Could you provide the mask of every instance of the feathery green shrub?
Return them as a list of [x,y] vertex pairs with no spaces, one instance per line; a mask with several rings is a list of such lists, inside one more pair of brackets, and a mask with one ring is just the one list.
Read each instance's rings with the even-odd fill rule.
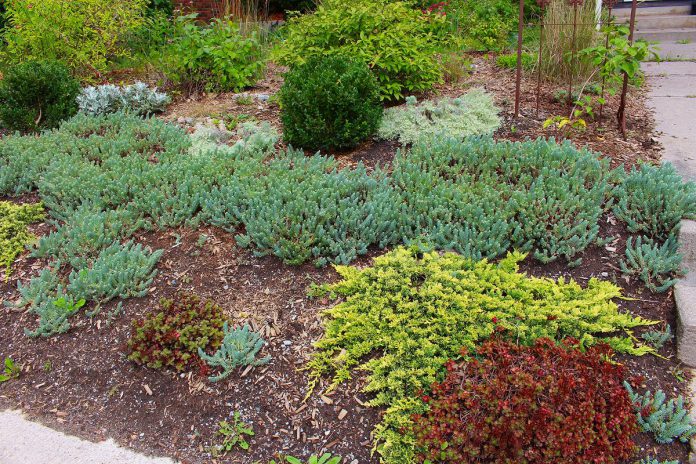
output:
[[679,244],[675,236],[670,236],[662,245],[658,245],[651,237],[638,236],[634,241],[634,237],[628,237],[625,250],[626,260],[620,260],[620,267],[624,275],[630,276],[635,275],[639,277],[651,291],[658,293],[666,291],[677,282],[676,276],[682,273],[681,266],[682,257],[678,252]]
[[397,249],[375,259],[372,267],[362,268],[335,266],[343,280],[313,289],[313,296],[329,295],[342,301],[325,312],[325,336],[316,343],[317,351],[308,365],[310,372],[310,387],[314,389],[325,375],[332,376],[329,391],[349,379],[354,370],[367,371],[367,381],[363,391],[374,395],[369,405],[387,408],[382,422],[375,430],[378,448],[386,463],[411,462],[414,454],[414,436],[401,433],[410,423],[412,414],[421,412],[422,405],[414,396],[420,391],[427,392],[433,382],[441,380],[446,362],[457,356],[462,347],[472,351],[497,330],[505,330],[511,339],[523,344],[530,344],[542,337],[558,341],[571,337],[579,340],[579,346],[588,346],[600,341],[606,342],[618,351],[640,355],[652,350],[646,346],[635,346],[631,338],[611,335],[618,331],[652,323],[620,312],[613,299],[620,296],[620,289],[612,283],[591,279],[584,290],[573,281],[529,277],[518,272],[518,262],[524,258],[523,254],[511,253],[497,264],[471,260],[453,253],[424,253],[415,247]]
[[31,243],[35,238],[27,229],[29,224],[40,221],[44,216],[43,204],[29,204],[19,205],[6,201],[0,201],[0,268],[4,268],[5,278],[8,279],[10,275],[10,268],[16,257],[24,251],[25,247]]
[[79,92],[79,84],[70,74],[69,70],[61,63],[53,61],[29,61],[10,67],[0,82],[0,125],[8,129],[29,132],[56,127],[61,121],[74,115],[77,111],[76,98]]
[[681,395],[666,402],[666,394],[661,390],[657,390],[654,394],[648,390],[642,395],[634,391],[628,382],[623,383],[628,392],[635,409],[638,421],[644,431],[653,433],[657,443],[670,443],[675,439],[685,443],[696,433],[696,423],[692,422],[689,412],[684,405],[684,400]]
[[221,367],[224,371],[217,375],[209,377],[210,382],[216,382],[227,378],[235,368],[242,366],[258,366],[266,364],[271,360],[270,356],[258,359],[255,358],[265,344],[265,342],[258,333],[251,331],[250,326],[245,324],[243,328],[238,328],[229,329],[227,320],[223,326],[224,337],[219,348],[213,355],[209,355],[201,348],[198,349],[198,355],[209,367]]
[[443,98],[437,101],[424,101],[418,105],[414,96],[406,97],[406,105],[389,108],[385,111],[383,119],[378,131],[378,136],[383,139],[396,140],[403,144],[412,144],[422,137],[431,138],[439,134],[443,134],[460,139],[472,135],[491,135],[500,125],[499,110],[494,103],[491,95],[481,89],[473,89],[457,98]]
[[366,65],[340,56],[327,56],[314,58],[294,68],[286,75],[280,91],[281,117],[285,142],[298,148],[313,149],[341,149],[354,147],[376,131],[382,116],[383,109],[379,97],[379,88],[376,80]]
[[443,73],[437,59],[437,53],[450,40],[446,28],[445,18],[438,14],[425,14],[405,2],[385,0],[356,0],[348,4],[340,0],[327,0],[320,3],[315,12],[289,19],[285,38],[274,51],[275,58],[281,64],[293,67],[318,56],[337,55],[364,62],[374,73],[379,83],[383,100],[400,100],[408,94],[429,90],[435,84],[442,81]]

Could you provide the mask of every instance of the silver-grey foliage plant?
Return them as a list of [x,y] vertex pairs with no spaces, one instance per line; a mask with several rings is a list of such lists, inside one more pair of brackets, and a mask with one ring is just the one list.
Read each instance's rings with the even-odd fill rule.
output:
[[114,85],[89,86],[83,89],[77,100],[80,111],[91,116],[98,116],[122,111],[144,116],[164,111],[171,100],[169,96],[154,89],[150,89],[145,83],[137,82],[135,84],[122,87]]
[[251,331],[249,325],[244,325],[243,329],[237,327],[230,330],[227,321],[223,325],[224,337],[221,346],[214,355],[207,355],[203,350],[199,348],[199,355],[210,367],[220,367],[224,370],[219,374],[208,378],[212,382],[216,382],[227,378],[235,368],[242,366],[258,366],[266,364],[271,360],[270,356],[265,357],[260,359],[256,359],[257,354],[263,347],[265,342],[258,333]]
[[491,95],[478,87],[457,98],[443,98],[437,101],[427,100],[418,104],[415,96],[406,97],[406,105],[390,108],[385,111],[378,133],[379,138],[389,140],[397,140],[403,144],[413,144],[420,138],[430,138],[442,134],[455,138],[460,139],[473,135],[490,135],[500,127],[499,109],[494,103]]

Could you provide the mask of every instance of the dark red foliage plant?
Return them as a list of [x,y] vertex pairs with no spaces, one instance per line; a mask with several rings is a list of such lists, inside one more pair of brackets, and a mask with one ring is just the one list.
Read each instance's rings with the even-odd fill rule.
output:
[[432,395],[421,397],[429,406],[429,412],[414,417],[414,429],[422,460],[440,463],[563,464],[615,463],[633,456],[635,446],[632,437],[639,429],[629,397],[622,383],[626,375],[626,368],[608,361],[613,352],[607,345],[596,345],[583,352],[577,348],[577,340],[568,340],[561,346],[548,339],[540,339],[532,346],[522,346],[495,338],[480,346],[477,355],[456,363],[448,362],[446,380],[433,386]]
[[154,368],[169,368],[180,372],[193,367],[197,367],[205,370],[205,364],[198,355],[199,347],[205,351],[214,351],[220,346],[223,336],[224,313],[222,308],[210,300],[203,300],[196,295],[185,293],[179,293],[172,299],[162,299],[160,303],[161,311],[149,313],[144,319],[134,321],[131,336],[128,342],[129,360]]

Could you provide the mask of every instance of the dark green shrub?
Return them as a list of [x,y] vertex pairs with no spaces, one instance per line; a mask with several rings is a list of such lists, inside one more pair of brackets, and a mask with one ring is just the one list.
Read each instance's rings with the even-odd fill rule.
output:
[[180,372],[198,362],[204,367],[198,353],[198,349],[214,351],[220,346],[223,336],[224,315],[221,307],[209,300],[201,300],[197,295],[181,293],[171,300],[161,299],[162,310],[134,322],[132,334],[128,344],[130,360],[154,368],[168,367]]
[[325,0],[314,13],[294,18],[288,22],[286,38],[275,51],[275,55],[280,64],[295,66],[301,64],[314,57],[325,55],[340,55],[365,62],[375,74],[380,85],[382,100],[400,100],[410,93],[428,90],[435,84],[442,81],[443,73],[436,56],[451,42],[444,15],[434,13],[424,13],[405,2],[391,2],[387,0],[357,0],[347,3],[341,0]]
[[285,77],[285,81],[280,93],[284,138],[287,143],[299,147],[310,149],[348,148],[354,146],[375,132],[381,119],[383,109],[379,97],[379,87],[376,80],[366,65],[339,57],[321,57],[312,60],[291,70]]
[[80,88],[79,84],[70,74],[66,66],[58,62],[50,61],[31,61],[11,67],[0,84],[0,123],[5,127],[12,130],[31,131],[56,127],[62,120],[74,115],[77,111],[76,99]]

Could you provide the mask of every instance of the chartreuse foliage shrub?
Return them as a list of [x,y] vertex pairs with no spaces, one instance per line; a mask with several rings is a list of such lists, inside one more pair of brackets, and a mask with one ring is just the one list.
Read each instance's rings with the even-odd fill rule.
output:
[[26,132],[55,127],[63,120],[73,116],[77,111],[76,97],[79,92],[79,84],[70,74],[68,70],[63,64],[53,61],[29,61],[10,67],[0,82],[0,125],[11,130],[17,130]]
[[[624,366],[610,362],[612,351],[607,345],[593,346],[583,351],[579,350],[570,338],[562,346],[542,337],[530,347],[495,339],[486,342],[473,353],[474,357],[457,362],[449,361],[445,380],[432,386],[432,394],[422,396],[429,411],[414,417],[414,428],[418,449],[423,449],[418,463],[427,458],[433,462],[458,464],[471,462],[545,464],[615,463],[632,457],[636,448],[632,437],[639,429],[628,394],[622,383],[628,371]],[[463,350],[463,357],[470,353]]]
[[5,45],[0,52],[3,59],[10,64],[39,59],[59,60],[67,63],[70,68],[83,75],[93,75],[105,70],[110,59],[128,54],[121,41],[122,37],[142,24],[146,4],[146,0],[82,0],[76,1],[54,0],[5,0],[6,16],[8,26],[4,35]]
[[193,294],[179,293],[172,299],[162,299],[160,303],[162,309],[133,322],[132,334],[128,342],[129,359],[152,368],[170,368],[180,372],[196,364],[203,365],[199,355],[199,350],[211,349],[216,351],[223,339],[224,314],[222,308],[210,300],[204,300]]
[[428,409],[414,396],[420,391],[427,392],[433,382],[441,380],[445,363],[458,355],[462,347],[472,352],[497,330],[502,330],[518,343],[529,345],[540,337],[560,341],[572,336],[580,347],[588,347],[604,341],[618,351],[638,355],[651,351],[648,347],[635,345],[631,338],[615,333],[652,322],[620,312],[613,299],[620,296],[620,289],[612,283],[591,279],[584,290],[573,281],[529,277],[518,272],[518,262],[524,258],[523,254],[512,252],[497,264],[471,260],[457,254],[422,253],[417,247],[399,248],[374,260],[374,266],[362,269],[340,266],[335,267],[343,280],[317,288],[312,293],[341,299],[340,303],[325,312],[325,335],[316,345],[317,350],[308,365],[311,388],[316,387],[324,376],[331,376],[330,390],[349,379],[355,370],[368,372],[364,391],[374,395],[369,405],[387,408],[383,419],[374,432],[384,463],[411,463],[416,452],[414,434],[403,432],[411,426],[411,415]]
[[297,66],[285,75],[284,83],[280,91],[281,117],[285,142],[298,148],[313,149],[340,149],[354,147],[376,131],[382,116],[383,109],[379,97],[379,88],[376,80],[369,69],[364,63],[337,56],[311,58],[307,63]]
[[494,103],[492,97],[482,89],[474,89],[455,99],[445,97],[437,101],[431,101],[427,100],[418,104],[415,96],[407,97],[405,106],[392,107],[386,110],[378,132],[380,138],[391,140],[397,140],[403,144],[414,144],[420,137],[431,138],[439,134],[444,134],[461,139],[473,135],[491,135],[500,125],[499,110]]
[[5,201],[0,201],[0,266],[4,271],[5,279],[9,278],[10,272],[10,268],[16,257],[23,252],[26,246],[36,239],[27,229],[29,224],[40,221],[44,216],[44,210],[42,204],[32,204],[18,205]]
[[684,400],[681,395],[666,402],[666,395],[661,389],[654,393],[647,391],[642,395],[634,391],[628,382],[623,382],[633,404],[638,422],[644,431],[653,433],[657,443],[670,443],[675,439],[685,443],[696,433],[696,424],[692,420],[688,410],[684,405]]
[[447,45],[450,39],[447,33],[445,17],[438,14],[425,14],[405,2],[384,0],[358,0],[347,3],[340,0],[328,0],[321,3],[314,13],[292,18],[288,23],[285,38],[274,51],[275,58],[282,64],[293,67],[318,56],[338,55],[361,61],[370,67],[379,82],[382,100],[399,100],[409,94],[428,90],[435,84],[442,81],[443,73],[438,63],[437,52]]

